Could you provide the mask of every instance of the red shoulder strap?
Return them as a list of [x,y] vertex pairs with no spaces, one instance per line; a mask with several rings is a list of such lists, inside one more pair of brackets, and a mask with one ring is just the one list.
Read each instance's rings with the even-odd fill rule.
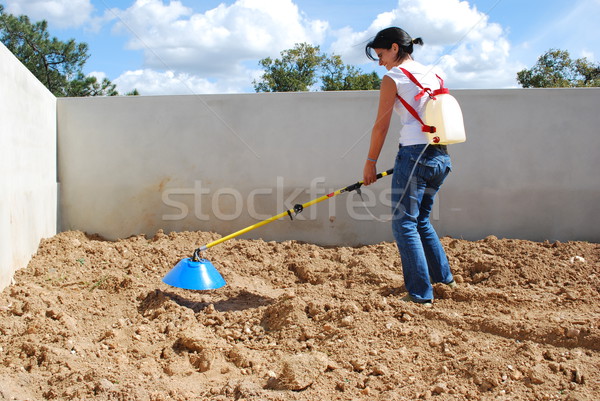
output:
[[[435,100],[435,96],[441,94],[449,94],[449,89],[444,87],[444,81],[440,76],[436,74],[436,76],[440,82],[440,89],[434,90],[433,91],[429,88],[424,88],[420,82],[414,77],[414,75],[404,68],[399,69],[414,83],[422,90],[415,96],[415,100],[419,100],[423,96],[426,94],[432,99]],[[429,126],[424,123],[414,108],[399,95],[397,94],[398,99],[399,99],[412,116],[420,122],[422,126],[422,131],[428,133],[436,133],[436,126]]]
[[415,100],[419,100],[423,95],[427,94],[430,98],[435,100],[435,96],[439,94],[449,94],[449,89],[444,87],[444,81],[440,76],[436,74],[436,76],[440,82],[440,88],[432,91],[430,88],[424,88],[420,82],[416,79],[412,73],[405,69],[399,67],[402,72],[414,83],[422,90],[415,96]]
[[399,95],[397,94],[398,99],[399,99],[412,116],[420,122],[422,126],[422,131],[424,132],[431,133],[435,133],[437,128],[433,126],[429,126],[424,123],[414,108]]

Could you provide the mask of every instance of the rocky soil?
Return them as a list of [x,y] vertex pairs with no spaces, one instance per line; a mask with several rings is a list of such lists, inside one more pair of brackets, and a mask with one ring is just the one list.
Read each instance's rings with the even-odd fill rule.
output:
[[199,246],[219,237],[215,233],[193,232],[137,236],[113,242],[78,232],[65,232],[43,241],[29,266],[16,272],[15,283],[0,293],[0,400],[288,400],[382,400],[549,400],[590,401],[600,399],[600,245],[585,242],[545,243],[490,237],[477,241],[443,238],[458,284],[456,290],[437,283],[433,309],[400,301],[405,292],[398,253],[393,243],[384,243],[361,247],[323,247],[291,241],[279,243],[256,240],[231,240],[210,249],[204,256],[211,260],[229,284],[213,291],[189,291],[168,286],[160,280],[179,261]]

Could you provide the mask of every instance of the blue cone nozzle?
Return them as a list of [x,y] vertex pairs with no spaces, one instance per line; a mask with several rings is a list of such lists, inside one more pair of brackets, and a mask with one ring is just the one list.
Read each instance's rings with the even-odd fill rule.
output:
[[219,288],[224,286],[226,282],[210,261],[203,259],[194,262],[191,258],[185,258],[178,263],[170,272],[165,275],[162,281],[168,285],[180,288],[194,290],[210,290]]

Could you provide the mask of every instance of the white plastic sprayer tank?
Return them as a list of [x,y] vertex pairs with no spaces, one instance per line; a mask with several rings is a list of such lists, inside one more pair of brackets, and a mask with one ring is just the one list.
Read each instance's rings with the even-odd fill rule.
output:
[[459,105],[456,99],[452,96],[448,94],[438,94],[435,100],[431,99],[427,102],[424,117],[425,124],[436,127],[436,132],[429,134],[430,143],[437,144],[450,144],[464,142],[466,138],[462,113]]

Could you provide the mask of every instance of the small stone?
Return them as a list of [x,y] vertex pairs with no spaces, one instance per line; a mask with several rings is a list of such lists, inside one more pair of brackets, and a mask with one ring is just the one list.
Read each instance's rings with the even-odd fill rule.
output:
[[574,256],[569,259],[569,260],[571,264],[578,263],[585,263],[586,261],[583,257],[579,256]]
[[388,375],[389,371],[388,371],[387,367],[381,364],[377,364],[373,367],[372,374],[375,375],[380,376],[384,376]]
[[429,345],[432,347],[436,347],[440,346],[443,342],[444,340],[441,334],[437,333],[438,332],[434,332],[430,334],[429,339]]
[[566,299],[569,300],[574,301],[578,299],[578,298],[573,292],[569,291],[568,290],[565,294]]
[[579,337],[580,333],[580,330],[575,328],[571,328],[567,330],[566,335],[569,338],[575,338]]
[[323,326],[323,330],[327,332],[331,332],[335,330],[335,327],[330,323],[325,323]]
[[234,365],[239,368],[246,368],[253,367],[254,363],[249,353],[246,349],[242,347],[234,346],[228,354],[229,358]]
[[575,368],[573,372],[573,382],[577,383],[578,384],[583,384],[585,383],[585,379],[579,368]]
[[366,362],[361,360],[355,359],[354,359],[350,361],[350,365],[351,364],[353,369],[358,372],[361,372],[366,369]]
[[523,377],[523,373],[522,373],[518,370],[514,369],[516,370],[511,371],[510,374],[510,378],[513,380],[518,381],[522,379]]
[[190,363],[200,372],[206,372],[212,368],[215,357],[214,353],[210,350],[206,349],[201,351],[200,353],[194,353],[189,356]]
[[446,383],[439,383],[435,385],[432,391],[435,394],[441,394],[446,393],[448,392],[448,388]]
[[408,322],[412,320],[412,316],[411,315],[407,313],[403,313],[400,319],[403,322]]
[[288,357],[282,363],[282,370],[276,381],[277,383],[277,388],[286,390],[299,391],[304,389],[311,385],[326,369],[328,363],[328,359],[326,355],[319,352],[313,352],[306,354],[299,354]]
[[499,381],[496,377],[486,377],[481,380],[481,382],[480,386],[482,391],[489,391],[499,386],[500,382]]
[[438,369],[437,373],[438,375],[447,374],[449,372],[449,368],[447,366],[443,365]]
[[340,367],[336,362],[335,362],[329,359],[328,358],[327,363],[326,370],[329,371],[333,371],[341,368]]
[[528,375],[529,380],[534,384],[543,384],[545,381],[543,374],[541,370],[541,367],[537,366],[535,366],[529,370]]
[[98,392],[105,392],[110,390],[114,385],[112,382],[107,379],[103,378],[96,384],[95,390]]

